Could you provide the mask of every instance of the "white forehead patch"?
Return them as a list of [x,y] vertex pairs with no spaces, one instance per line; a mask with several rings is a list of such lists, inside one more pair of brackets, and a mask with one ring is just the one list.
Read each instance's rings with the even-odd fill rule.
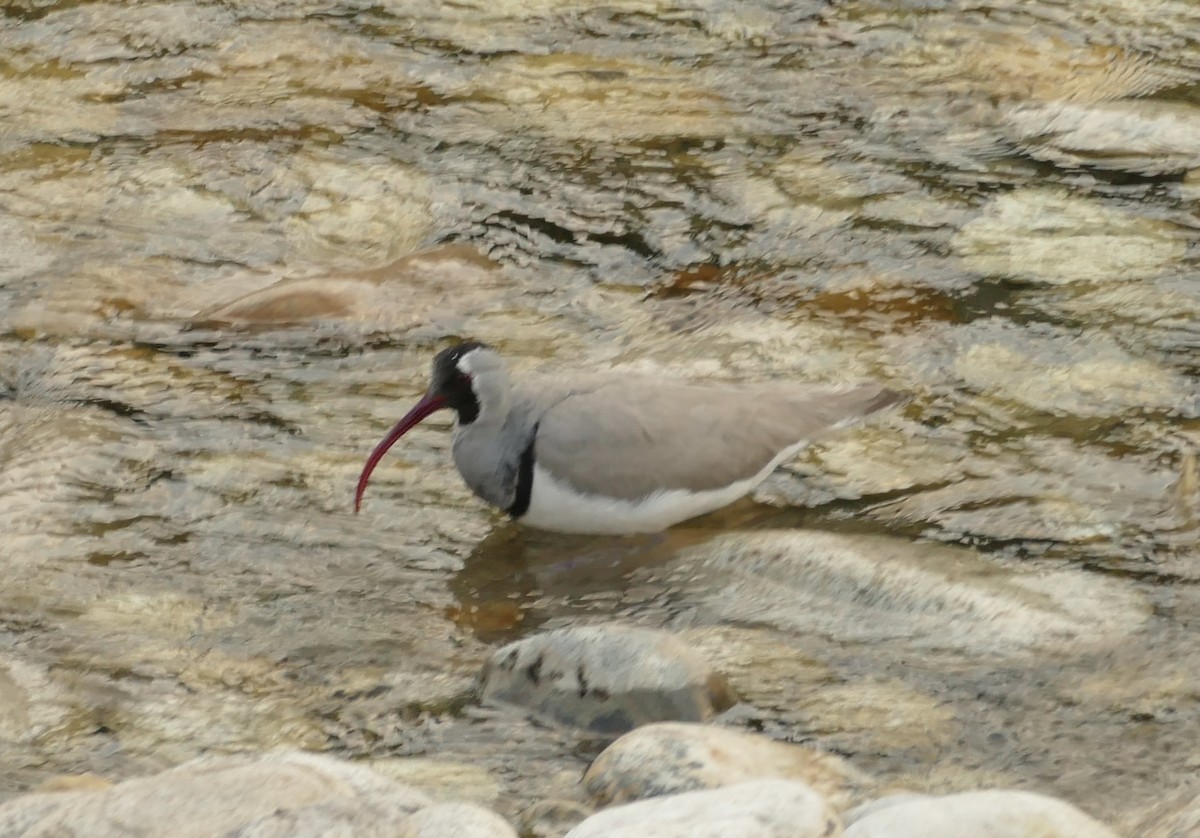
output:
[[474,372],[472,368],[472,359],[478,350],[474,349],[460,357],[456,362],[456,366],[459,371],[473,378]]

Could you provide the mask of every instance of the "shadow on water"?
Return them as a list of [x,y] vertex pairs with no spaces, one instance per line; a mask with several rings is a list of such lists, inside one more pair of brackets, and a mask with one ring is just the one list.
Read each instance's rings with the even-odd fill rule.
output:
[[549,621],[571,615],[596,618],[606,617],[604,604],[619,601],[633,571],[660,566],[671,560],[682,546],[702,539],[687,531],[623,537],[573,535],[536,531],[510,523],[497,528],[473,548],[461,569],[448,584],[458,603],[451,616],[483,642],[506,642],[533,631]]
[[[852,511],[872,501],[839,502],[812,509],[771,506],[746,499],[661,533],[626,536],[578,535],[541,531],[506,522],[476,544],[447,586],[457,601],[448,616],[482,642],[501,644],[529,634],[546,624],[611,619],[619,609],[625,619],[636,594],[629,590],[639,572],[664,567],[682,552],[730,532],[805,528],[864,534],[885,532],[885,526],[855,517]],[[656,592],[664,603],[672,597],[670,589]]]

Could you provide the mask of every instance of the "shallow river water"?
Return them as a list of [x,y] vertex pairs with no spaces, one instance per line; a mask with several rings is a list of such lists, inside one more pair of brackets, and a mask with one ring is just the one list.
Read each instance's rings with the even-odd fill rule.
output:
[[[451,776],[509,815],[541,795],[569,796],[597,744],[471,701],[471,682],[490,648],[539,628],[611,619],[678,630],[717,659],[746,700],[729,722],[838,752],[887,783],[938,790],[996,784],[1048,790],[1118,822],[1200,769],[1200,385],[1200,8],[1190,0],[974,0],[492,2],[70,2],[7,0],[0,20],[0,796],[68,772],[137,776],[205,752],[301,745],[408,771],[397,757],[421,756],[423,777]],[[712,379],[882,380],[915,394],[903,411],[826,441],[736,506],[653,539],[583,539],[524,532],[476,503],[451,467],[446,419],[429,421],[384,460],[358,518],[351,514],[354,481],[367,451],[421,392],[433,352],[462,335],[498,344],[518,367],[621,368]],[[838,535],[895,558],[896,575],[865,583],[836,560],[790,570],[738,550],[798,529]],[[1038,581],[1015,594],[1006,573]]]

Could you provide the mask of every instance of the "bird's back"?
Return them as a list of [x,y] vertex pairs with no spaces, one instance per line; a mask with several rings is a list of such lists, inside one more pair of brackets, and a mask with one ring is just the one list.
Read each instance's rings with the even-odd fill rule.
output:
[[733,385],[697,384],[618,375],[589,377],[576,380],[552,379],[530,384],[528,397],[537,426],[536,463],[581,493],[635,500],[663,490],[709,491],[755,477],[787,450],[818,437],[838,425],[862,417],[900,400],[900,395],[874,383],[842,388],[784,384]]

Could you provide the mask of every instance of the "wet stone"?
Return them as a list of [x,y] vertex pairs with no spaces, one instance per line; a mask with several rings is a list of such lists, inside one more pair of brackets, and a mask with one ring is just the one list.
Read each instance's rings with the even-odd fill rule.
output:
[[832,838],[842,834],[840,822],[828,804],[811,787],[799,782],[783,780],[760,780],[711,790],[695,791],[637,802],[608,809],[590,817],[569,833],[567,838],[635,838],[652,834],[658,838],[693,838],[698,835],[734,838]]
[[252,835],[285,834],[268,828],[270,818],[279,823],[303,810],[312,817],[323,806],[326,815],[346,803],[344,825],[364,829],[386,822],[381,818],[402,819],[430,803],[424,794],[390,782],[366,769],[323,756],[288,751],[266,756],[204,757],[154,776],[130,780],[103,792],[66,792],[26,795],[0,806],[0,835],[15,835],[29,832],[126,836],[134,823],[142,834],[219,835],[241,829]]
[[595,625],[555,630],[518,641],[497,650],[483,668],[481,700],[519,705],[558,722],[599,733],[617,734],[649,722],[670,720],[703,721],[732,704],[732,695],[724,679],[672,635],[659,631],[616,625]]
[[958,838],[969,835],[973,838],[1025,838],[1035,835],[1039,838],[1116,838],[1116,833],[1069,803],[1044,795],[1025,791],[987,790],[933,797],[905,794],[873,801],[848,814],[845,838]]
[[598,804],[607,805],[701,789],[716,788],[757,779],[773,778],[797,780],[807,783],[837,809],[848,808],[871,780],[841,758],[789,743],[777,742],[764,736],[713,726],[679,723],[662,723],[641,727],[616,740],[591,764],[583,780],[587,792]]
[[[239,838],[320,838],[334,833],[384,837],[397,834],[396,821],[408,825],[408,819],[388,805],[381,806],[374,801],[364,801],[353,799],[335,799],[296,809],[280,809],[225,834]],[[408,836],[417,834],[410,830],[398,834]]]
[[574,801],[553,798],[538,801],[523,811],[518,819],[518,827],[522,835],[532,838],[561,838],[593,813],[590,809]]
[[473,804],[434,804],[423,792],[389,780],[364,767],[321,755],[295,751],[279,751],[272,754],[200,758],[154,776],[130,780],[104,790],[71,790],[25,795],[0,806],[0,836],[36,834],[85,834],[99,838],[135,833],[180,836],[236,835],[245,838],[314,838],[331,834],[433,838],[440,836],[500,836],[516,834],[498,815]]
[[509,823],[496,813],[477,805],[469,803],[442,803],[420,810],[408,819],[404,825],[407,829],[401,833],[406,838],[517,838],[517,834]]

